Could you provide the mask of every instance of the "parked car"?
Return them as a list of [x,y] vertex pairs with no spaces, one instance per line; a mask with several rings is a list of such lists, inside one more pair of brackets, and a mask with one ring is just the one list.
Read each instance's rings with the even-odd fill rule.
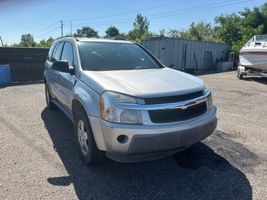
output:
[[64,37],[56,40],[51,47],[45,64],[44,77],[46,100],[48,108],[52,109],[58,107],[67,115],[74,124],[75,136],[80,154],[84,163],[89,165],[102,160],[105,156],[120,162],[129,162],[158,159],[170,155],[187,148],[209,136],[215,130],[217,123],[216,108],[213,104],[211,93],[208,87],[202,80],[186,73],[165,67],[160,61],[141,45],[129,41],[117,40]]

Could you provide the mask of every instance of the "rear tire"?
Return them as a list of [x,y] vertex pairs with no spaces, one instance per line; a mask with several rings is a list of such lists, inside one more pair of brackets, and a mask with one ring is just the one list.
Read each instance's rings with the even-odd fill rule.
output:
[[89,166],[102,161],[104,160],[105,156],[104,152],[99,150],[96,145],[92,130],[87,115],[83,109],[79,109],[75,111],[74,116],[74,117],[75,139],[77,144],[78,150],[84,164],[88,165]]
[[50,91],[49,90],[49,86],[48,88],[47,84],[45,84],[45,93],[47,106],[50,110],[51,108],[51,110],[56,108],[56,105],[52,102],[51,97]]

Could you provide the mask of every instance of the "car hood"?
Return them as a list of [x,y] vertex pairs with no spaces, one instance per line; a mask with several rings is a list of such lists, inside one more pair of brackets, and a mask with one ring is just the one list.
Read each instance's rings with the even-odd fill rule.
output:
[[109,71],[83,71],[81,74],[81,80],[90,87],[100,94],[104,91],[108,90],[126,94],[138,97],[149,97],[158,96],[175,95],[198,91],[203,90],[204,84],[202,80],[198,78],[180,71],[175,70],[168,68],[162,68],[160,69],[129,70]]

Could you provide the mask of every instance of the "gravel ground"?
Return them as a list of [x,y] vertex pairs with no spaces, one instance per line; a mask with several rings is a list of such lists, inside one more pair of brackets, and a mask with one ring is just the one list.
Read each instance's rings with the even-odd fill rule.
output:
[[234,72],[228,72],[201,76],[210,86],[213,92],[214,101],[218,109],[218,127],[214,134],[189,150],[161,160],[130,164],[121,164],[107,159],[103,164],[88,168],[82,164],[77,153],[73,137],[73,128],[71,123],[60,110],[51,111],[46,108],[45,104],[43,84],[38,84],[14,86],[0,89],[0,199],[121,199],[224,199],[229,200],[236,199],[240,200],[253,199],[262,200],[267,198],[267,158],[266,154],[267,146],[267,80],[262,78],[252,78],[242,81],[237,79]]

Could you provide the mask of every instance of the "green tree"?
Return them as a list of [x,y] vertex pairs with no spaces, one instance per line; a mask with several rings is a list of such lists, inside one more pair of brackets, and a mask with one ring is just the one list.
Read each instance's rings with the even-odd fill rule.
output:
[[232,14],[230,15],[222,15],[218,17],[215,18],[215,22],[217,25],[215,28],[215,33],[216,35],[221,41],[231,45],[232,47],[233,43],[234,43],[241,40],[242,38],[241,28],[242,26],[242,21],[241,17],[236,14]]
[[52,44],[54,40],[52,37],[50,37],[46,40],[41,40],[37,45],[37,47],[42,48],[49,48]]
[[50,47],[54,41],[55,40],[51,37],[49,37],[46,42],[46,47]]
[[214,30],[210,23],[201,22],[195,23],[193,21],[187,30],[184,30],[170,29],[167,35],[172,38],[187,39],[191,40],[208,41],[214,41],[216,40],[214,36]]
[[222,15],[214,19],[217,25],[215,28],[215,33],[216,37],[222,41],[231,45],[232,51],[238,54],[240,49],[246,43],[248,39],[254,35],[259,34],[267,34],[267,3],[260,7],[256,7],[253,9],[249,9],[247,8],[240,12],[239,15],[235,14],[227,15]]
[[126,39],[125,40],[129,39],[129,37],[127,33],[120,33],[118,37],[122,39]]
[[134,41],[139,42],[141,41],[141,37],[142,37],[138,31],[137,29],[132,29],[134,30],[129,31],[128,36],[128,38]]
[[203,41],[212,41],[214,40],[213,33],[213,28],[212,28],[210,23],[200,22],[196,23],[192,22],[187,32],[185,33],[187,34],[189,39]]
[[139,42],[142,40],[150,38],[152,34],[150,33],[149,32],[149,27],[150,23],[147,17],[140,15],[142,14],[137,14],[136,19],[135,19],[133,24],[133,28],[128,34],[129,38],[134,41]]
[[28,33],[29,34],[24,34],[21,36],[21,40],[18,46],[23,47],[36,47],[36,42],[35,42],[33,37],[32,35]]
[[42,48],[46,47],[46,40],[41,40],[37,45],[37,47]]
[[263,21],[264,29],[264,33],[267,33],[267,3],[264,4],[264,5],[260,7],[260,10],[263,16]]
[[141,35],[145,34],[145,32],[148,32],[150,23],[148,19],[147,18],[147,17],[140,15],[142,14],[137,14],[136,18],[133,24],[134,28],[135,29],[139,31]]
[[[184,31],[182,31],[175,29],[170,29],[167,34],[168,37],[175,38],[180,38],[178,39],[182,38],[182,33],[184,33]],[[184,39],[186,39],[185,37]]]
[[267,12],[265,14],[264,12],[265,8],[267,10],[267,3],[260,7],[256,7],[252,10],[246,8],[244,11],[240,12],[240,14],[242,18],[242,25],[241,29],[242,37],[242,42],[245,43],[252,35],[259,34],[266,34],[267,32],[267,20],[266,22],[267,16]]
[[167,33],[165,29],[161,29],[160,31],[159,29],[159,33],[158,37],[162,38],[166,37]]
[[115,26],[111,26],[105,31],[106,35],[105,37],[110,38],[115,37],[119,37],[120,35],[118,28],[115,27]]
[[77,29],[76,33],[74,35],[77,37],[99,37],[98,34],[98,32],[92,28],[87,26],[83,26],[85,27],[82,27],[82,29]]

